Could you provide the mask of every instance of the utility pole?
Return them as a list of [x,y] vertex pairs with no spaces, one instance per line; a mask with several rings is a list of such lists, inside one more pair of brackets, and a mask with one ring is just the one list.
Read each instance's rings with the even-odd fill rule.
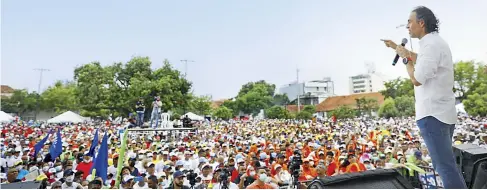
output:
[[299,83],[299,68],[296,69],[297,83],[297,87],[298,91],[297,96],[297,110],[299,114],[300,111],[300,97],[301,89]]
[[185,66],[185,74],[184,75],[186,79],[187,76],[188,62],[195,62],[192,60],[181,60],[179,61],[184,62]]
[[43,73],[43,72],[47,71],[51,71],[49,69],[41,68],[37,68],[33,70],[38,71],[40,72],[40,76],[38,84],[38,88],[37,93],[38,93],[36,105],[36,111],[34,120],[37,120],[37,116],[39,112],[40,102],[40,97],[41,91],[40,93],[42,79]]

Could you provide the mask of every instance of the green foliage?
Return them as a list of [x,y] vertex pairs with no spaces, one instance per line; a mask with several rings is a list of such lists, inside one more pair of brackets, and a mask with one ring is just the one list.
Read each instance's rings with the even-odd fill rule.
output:
[[398,109],[397,109],[395,104],[394,99],[390,98],[387,98],[381,106],[379,110],[379,117],[386,117],[384,118],[397,117],[399,114]]
[[281,106],[274,106],[269,108],[268,107],[265,111],[265,114],[267,118],[272,119],[286,119],[290,118],[291,114],[285,108]]
[[473,94],[469,95],[466,100],[462,101],[468,114],[475,116],[487,116],[487,84],[483,83],[485,84],[480,84],[473,93]]
[[250,82],[242,86],[241,90],[240,90],[238,95],[233,102],[229,101],[223,103],[223,105],[227,106],[232,109],[234,114],[237,115],[241,110],[245,114],[255,114],[259,113],[261,109],[266,109],[273,105],[275,86],[274,84],[269,84],[262,80],[257,82]]
[[390,98],[388,97],[395,98],[401,96],[408,96],[413,97],[414,95],[414,86],[410,80],[408,79],[397,78],[397,79],[392,80],[384,83],[385,89],[385,90],[379,92],[386,98]]
[[225,120],[231,119],[233,116],[232,110],[224,106],[221,106],[215,110],[213,114],[214,117]]
[[191,83],[182,77],[179,71],[172,68],[168,60],[165,60],[163,66],[153,71],[151,68],[151,62],[148,57],[134,57],[126,63],[115,63],[112,65],[104,67],[99,63],[95,62],[81,66],[75,69],[75,79],[77,86],[75,93],[80,102],[81,114],[87,116],[101,116],[106,117],[110,112],[115,116],[126,116],[135,109],[135,104],[139,97],[142,97],[146,103],[146,111],[152,110],[152,103],[155,96],[160,96],[163,110],[177,110],[183,113],[190,105],[191,95],[188,93],[191,87]]
[[200,96],[198,97],[193,97],[191,100],[190,106],[190,111],[198,115],[204,116],[212,114],[211,113],[211,98],[207,96]]
[[14,90],[12,96],[8,98],[3,96],[1,98],[1,110],[7,113],[16,113],[20,115],[29,111],[37,110],[36,109],[37,105],[37,101],[39,97],[40,96],[36,93],[30,93],[26,90]]
[[291,102],[290,101],[286,94],[275,94],[273,98],[273,105],[277,105],[282,106],[287,105]]
[[356,115],[356,110],[348,106],[344,105],[342,105],[335,109],[336,110],[331,111],[331,115],[333,115],[338,119],[354,118]]
[[306,111],[302,111],[298,113],[297,112],[295,118],[297,119],[308,120],[312,119],[313,116],[311,112]]
[[373,110],[374,111],[377,110],[379,106],[378,107],[378,103],[377,99],[361,97],[363,98],[360,98],[356,99],[356,103],[357,109],[358,114],[366,114],[371,115]]
[[58,113],[63,113],[67,111],[78,111],[79,107],[78,102],[76,95],[76,85],[73,83],[63,83],[59,81],[42,93],[42,110],[52,110]]
[[396,97],[394,100],[396,108],[397,108],[399,114],[397,115],[406,117],[410,116],[414,116],[415,112],[415,102],[414,97],[406,96],[399,96],[401,97]]
[[302,111],[311,113],[312,114],[316,113],[316,106],[312,105],[305,105]]

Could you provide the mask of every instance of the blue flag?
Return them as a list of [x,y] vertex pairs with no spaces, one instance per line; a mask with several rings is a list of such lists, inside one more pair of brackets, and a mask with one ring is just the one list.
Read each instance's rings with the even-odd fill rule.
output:
[[93,140],[88,153],[87,156],[94,157],[95,155],[95,151],[96,147],[98,144],[98,129],[97,129],[94,136]]
[[90,169],[91,173],[93,169],[96,169],[95,175],[97,176],[95,177],[101,177],[103,180],[104,183],[107,179],[108,157],[108,136],[106,132],[103,138],[101,145],[95,159],[94,159],[92,168]]
[[50,147],[49,152],[50,156],[51,154],[51,159],[54,160],[61,155],[63,151],[62,146],[62,138],[60,132],[62,130],[58,129],[57,134],[53,143]]
[[50,135],[52,131],[52,128],[47,135],[40,141],[34,145],[34,157],[36,157],[38,153],[43,147]]

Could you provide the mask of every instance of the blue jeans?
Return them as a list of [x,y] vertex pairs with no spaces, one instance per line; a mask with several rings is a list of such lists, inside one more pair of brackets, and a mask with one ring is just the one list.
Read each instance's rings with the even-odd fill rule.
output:
[[423,138],[428,150],[433,163],[433,167],[442,179],[444,188],[449,189],[467,189],[465,181],[458,168],[456,164],[452,146],[452,138],[455,127],[455,124],[446,124],[431,116],[428,116],[417,121],[417,124],[420,130],[420,133]]
[[[157,109],[153,110],[151,114],[150,125],[149,127],[156,128],[157,128],[159,119],[159,114]],[[155,118],[155,126],[153,126],[153,121]]]
[[144,112],[142,111],[137,111],[137,117],[136,122],[137,120],[137,126],[141,127],[143,125],[144,121],[143,122],[144,118]]

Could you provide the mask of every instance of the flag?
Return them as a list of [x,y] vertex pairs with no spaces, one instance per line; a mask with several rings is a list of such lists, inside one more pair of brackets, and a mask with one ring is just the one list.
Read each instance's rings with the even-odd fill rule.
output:
[[54,160],[61,155],[63,151],[62,144],[62,138],[60,133],[61,129],[58,129],[57,134],[53,143],[50,147],[49,152],[50,156],[51,154],[51,159]]
[[95,155],[95,149],[98,144],[98,129],[97,129],[94,136],[93,140],[88,153],[87,156],[89,156],[94,157]]
[[101,181],[105,182],[107,180],[108,156],[108,136],[106,132],[102,140],[102,142],[97,155],[96,156],[93,162],[93,166],[92,166],[91,170],[92,172],[94,168],[95,170],[95,176],[100,177],[104,180]]
[[117,169],[116,180],[114,187],[118,189],[121,181],[121,177],[120,177],[123,165],[124,165],[125,155],[127,141],[128,131],[125,131],[123,135],[122,141],[121,143],[121,147],[119,151],[119,156]]
[[38,152],[41,150],[46,142],[52,131],[52,128],[43,139],[34,145],[34,157],[36,157]]

